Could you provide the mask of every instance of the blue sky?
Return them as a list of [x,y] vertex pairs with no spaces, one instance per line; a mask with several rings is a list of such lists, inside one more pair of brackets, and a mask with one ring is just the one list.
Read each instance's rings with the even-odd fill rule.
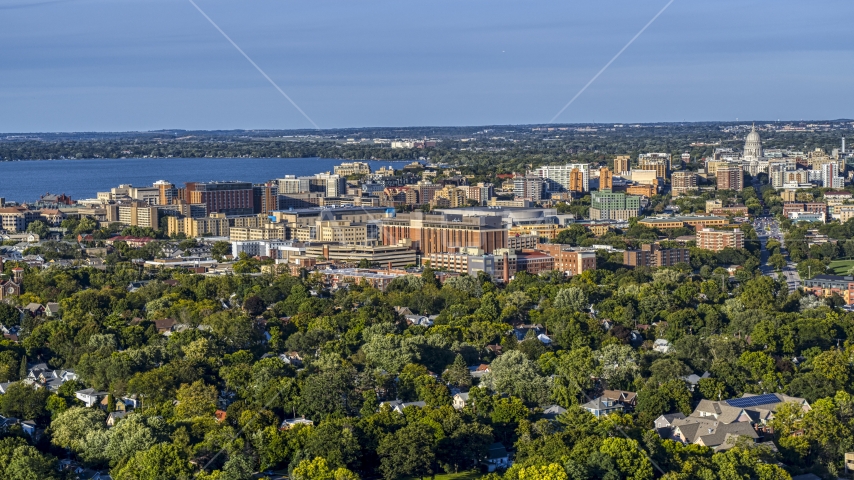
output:
[[[321,127],[514,124],[547,122],[667,1],[600,0],[595,2],[478,0],[387,1],[195,0]],[[186,0],[0,0],[0,132],[70,131],[115,131],[160,129],[307,128],[311,126]],[[826,119],[854,117],[854,38],[851,33],[854,5],[850,0],[802,1],[677,0],[557,121],[562,122],[623,122],[770,119]]]

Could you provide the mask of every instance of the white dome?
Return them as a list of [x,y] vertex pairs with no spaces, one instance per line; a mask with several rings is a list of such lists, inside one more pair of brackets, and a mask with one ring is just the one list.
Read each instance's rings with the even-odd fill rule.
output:
[[761,149],[761,141],[759,133],[756,131],[754,126],[749,134],[747,135],[744,148],[743,157],[747,159],[757,159],[762,156]]

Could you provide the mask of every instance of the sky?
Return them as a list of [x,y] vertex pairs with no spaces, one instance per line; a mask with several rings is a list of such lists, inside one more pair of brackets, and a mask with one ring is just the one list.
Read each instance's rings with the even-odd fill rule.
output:
[[[389,126],[536,124],[547,122],[666,4],[667,0],[527,1],[491,0],[314,0],[194,0],[321,128]],[[129,131],[167,129],[280,129],[313,127],[187,0],[0,0],[0,132],[95,131]],[[676,0],[556,121],[560,123],[835,119],[854,117],[854,35],[854,2],[847,0],[818,1]]]

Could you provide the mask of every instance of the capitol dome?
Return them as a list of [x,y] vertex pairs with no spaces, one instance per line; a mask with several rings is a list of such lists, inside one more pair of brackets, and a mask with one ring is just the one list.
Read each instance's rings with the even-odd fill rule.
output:
[[759,133],[756,131],[754,126],[746,138],[743,156],[746,159],[757,159],[762,156],[761,149],[761,142]]

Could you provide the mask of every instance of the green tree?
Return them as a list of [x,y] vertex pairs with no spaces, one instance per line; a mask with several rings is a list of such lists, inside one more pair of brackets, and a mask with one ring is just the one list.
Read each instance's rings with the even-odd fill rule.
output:
[[428,426],[421,423],[412,423],[393,433],[389,434],[381,440],[377,452],[381,459],[380,470],[385,478],[390,480],[406,477],[422,477],[434,474],[434,431]]
[[54,458],[43,454],[36,448],[27,444],[23,439],[15,437],[0,438],[0,478],[8,480],[59,480],[60,476],[57,470],[57,463]]
[[618,469],[625,479],[630,480],[651,480],[653,477],[653,467],[647,455],[640,448],[637,440],[615,437],[604,439],[600,448],[600,452],[610,457],[615,463]]
[[46,237],[49,232],[49,226],[41,220],[36,220],[27,225],[27,232],[35,234],[42,238]]
[[125,465],[113,473],[113,477],[118,480],[155,480],[192,478],[193,470],[191,464],[184,458],[176,445],[169,443],[159,443],[146,450],[136,452]]
[[330,468],[325,459],[321,457],[317,457],[312,460],[302,460],[293,471],[292,480],[358,480],[359,476],[347,469],[342,467],[335,469]]
[[216,404],[218,396],[216,387],[212,385],[206,385],[203,380],[198,380],[190,384],[182,384],[176,394],[177,404],[175,408],[175,414],[179,418],[185,419],[197,417],[212,417],[216,409]]
[[79,454],[84,452],[89,446],[86,435],[106,429],[105,422],[106,417],[102,410],[82,407],[72,407],[57,415],[50,425],[52,443],[60,447],[69,449]]

